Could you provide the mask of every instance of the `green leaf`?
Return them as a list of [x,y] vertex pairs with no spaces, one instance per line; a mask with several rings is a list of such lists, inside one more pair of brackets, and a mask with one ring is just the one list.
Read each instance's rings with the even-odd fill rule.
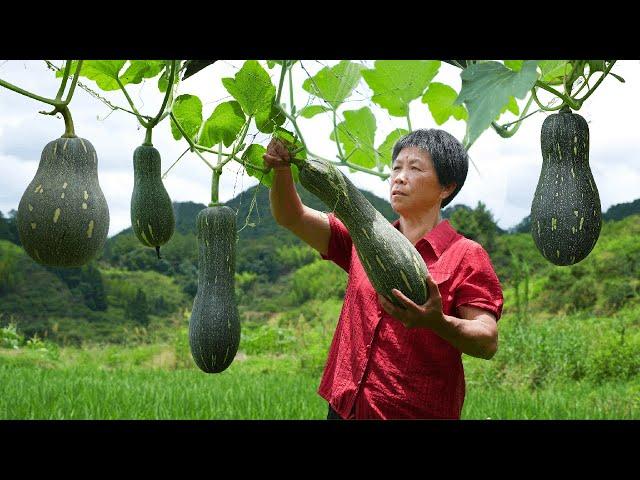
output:
[[313,77],[306,79],[303,83],[303,89],[311,94],[328,102],[335,111],[349,96],[360,81],[360,73],[364,66],[344,60],[332,67],[325,67],[321,70]]
[[[266,168],[263,158],[263,156],[266,152],[266,148],[259,144],[251,144],[244,152],[241,159],[246,162],[262,168]],[[273,168],[266,174],[256,169],[251,167],[247,164],[245,164],[245,169],[248,174],[258,179],[263,184],[270,188],[273,182],[274,173]]]
[[393,148],[398,140],[409,133],[409,131],[405,129],[399,128],[392,131],[387,137],[384,141],[377,149],[377,154],[378,166],[379,168],[385,165],[387,166],[391,166],[391,160]]
[[520,71],[522,66],[524,62],[523,60],[504,60],[504,65],[510,69],[516,72]]
[[294,134],[288,130],[280,127],[274,131],[273,136],[278,139],[291,146],[293,146],[297,140]]
[[165,66],[165,62],[162,60],[129,60],[130,64],[124,74],[120,77],[121,81],[124,85],[130,84],[140,84],[143,78],[152,78],[158,75],[162,71]]
[[[190,139],[194,139],[199,130],[202,123],[202,102],[197,96],[185,94],[176,98],[172,111],[177,120],[188,135]],[[171,125],[172,134],[175,140],[179,140],[183,137],[172,120]]]
[[218,105],[204,124],[198,143],[207,147],[211,147],[222,141],[227,148],[235,141],[245,121],[245,116],[238,102],[234,101],[228,101]]
[[[62,66],[61,70],[56,70],[55,75],[56,78],[60,78],[63,76],[65,67],[67,62],[65,61]],[[78,62],[78,60],[72,60],[71,65],[70,72],[69,70],[69,75],[73,75],[76,69]],[[82,76],[82,72],[81,70],[80,76]]]
[[272,99],[272,103],[270,108],[257,113],[255,119],[258,130],[263,133],[273,133],[274,130],[285,122],[286,118],[280,106],[275,104]]
[[448,85],[436,82],[432,82],[422,98],[422,102],[427,104],[434,119],[438,125],[442,125],[452,116],[457,120],[466,120],[468,117],[467,111],[463,105],[455,105],[454,103],[458,95],[456,91]]
[[566,67],[568,72],[567,60],[545,60],[538,63],[541,72],[540,76],[540,80],[550,85],[559,85],[563,83],[563,79]]
[[[169,76],[171,69],[171,65],[172,61],[165,61],[165,66],[164,70],[158,80],[158,88],[160,92],[165,93],[167,89]],[[179,79],[180,64],[178,60],[176,67],[176,70],[174,76],[174,85],[178,83]]]
[[[285,60],[267,60],[267,65],[269,69],[271,69],[276,65],[282,65],[284,61]],[[294,64],[298,61],[296,60],[287,60],[288,64],[288,67]]]
[[[277,127],[273,134],[273,137],[280,139],[286,144],[289,151],[293,152],[303,147],[302,142],[291,132],[281,127]],[[291,167],[293,181],[298,183],[299,173],[297,166],[292,164]],[[302,151],[295,153],[295,158],[302,159],[307,159],[307,152],[303,149]]]
[[492,61],[479,64],[471,65],[461,73],[462,87],[455,104],[465,103],[469,116],[465,138],[465,146],[470,146],[500,113],[503,107],[509,103],[511,97],[524,98],[535,83],[538,77],[536,61],[526,60],[519,72],[514,72],[498,62]]
[[270,109],[273,97],[275,96],[275,88],[268,74],[256,60],[249,60],[244,63],[242,68],[238,71],[234,78],[223,78],[222,83],[227,90],[240,104],[246,115],[254,116],[259,112]]
[[500,114],[500,115],[504,114],[507,110],[514,114],[514,115],[518,115],[519,113],[519,107],[515,98],[514,97],[510,97],[508,103],[501,109]]
[[[85,60],[83,63],[80,75],[96,82],[99,88],[105,91],[111,91],[119,89],[117,81],[119,77],[119,73],[125,64],[127,60]],[[70,71],[73,72],[74,68]]]
[[[376,154],[374,148],[374,140],[376,128],[376,118],[368,107],[364,107],[358,110],[345,111],[344,116],[345,120],[337,125],[338,134],[338,138],[342,147],[344,157],[350,162],[364,167],[371,168],[376,166]],[[330,138],[335,141],[335,131],[332,131]]]
[[363,70],[362,75],[374,94],[372,99],[375,103],[388,110],[392,116],[405,117],[409,110],[409,102],[421,96],[438,71],[441,64],[440,60],[415,60],[411,61],[401,60],[377,60],[373,69]]
[[604,72],[606,69],[606,65],[605,60],[588,60],[588,63],[591,74],[593,72],[601,71]]
[[324,106],[316,105],[311,105],[305,107],[299,111],[299,115],[305,118],[311,118],[319,114],[326,112],[333,111],[329,108]]

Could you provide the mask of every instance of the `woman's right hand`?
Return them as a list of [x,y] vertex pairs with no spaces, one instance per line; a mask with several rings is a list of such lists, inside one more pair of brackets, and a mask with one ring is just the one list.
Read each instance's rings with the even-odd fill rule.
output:
[[267,147],[267,152],[263,155],[263,159],[267,168],[272,168],[275,170],[282,170],[290,168],[290,154],[284,143],[280,140],[274,137],[271,140]]

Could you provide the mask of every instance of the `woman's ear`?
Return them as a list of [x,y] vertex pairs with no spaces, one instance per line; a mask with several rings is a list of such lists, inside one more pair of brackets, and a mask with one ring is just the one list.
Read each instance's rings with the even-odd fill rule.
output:
[[455,182],[453,182],[447,186],[442,188],[441,194],[441,198],[444,199],[448,198],[455,189],[456,189],[457,185]]

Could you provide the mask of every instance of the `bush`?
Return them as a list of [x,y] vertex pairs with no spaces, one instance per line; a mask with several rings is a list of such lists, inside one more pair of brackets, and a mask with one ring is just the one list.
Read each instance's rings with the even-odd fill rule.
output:
[[293,302],[299,304],[312,299],[320,300],[324,300],[332,298],[344,298],[347,279],[345,272],[336,265],[330,262],[322,260],[319,260],[311,264],[305,266],[296,271],[291,278],[292,287],[291,294]]
[[15,323],[10,323],[9,325],[4,327],[0,328],[0,347],[4,348],[17,349],[24,344],[24,337],[17,332],[17,327]]
[[612,313],[618,310],[622,307],[632,298],[637,295],[634,286],[634,282],[630,279],[608,279],[603,282],[601,287],[602,289],[601,295],[602,313]]
[[640,338],[640,332],[634,328],[627,328],[630,326],[624,318],[620,318],[618,326],[602,333],[600,338],[588,356],[588,377],[595,382],[604,382],[610,380],[628,380],[640,375]]
[[283,327],[266,325],[256,325],[246,324],[242,326],[241,335],[241,340],[239,349],[249,355],[270,354],[278,354],[287,353],[293,351],[296,344],[296,339],[293,333],[288,329]]

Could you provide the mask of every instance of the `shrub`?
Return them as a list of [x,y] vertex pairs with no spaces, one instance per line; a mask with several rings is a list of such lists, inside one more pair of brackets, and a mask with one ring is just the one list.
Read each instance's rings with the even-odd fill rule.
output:
[[24,344],[24,337],[17,332],[17,326],[15,323],[11,323],[4,327],[0,328],[0,347],[4,348],[17,349]]

